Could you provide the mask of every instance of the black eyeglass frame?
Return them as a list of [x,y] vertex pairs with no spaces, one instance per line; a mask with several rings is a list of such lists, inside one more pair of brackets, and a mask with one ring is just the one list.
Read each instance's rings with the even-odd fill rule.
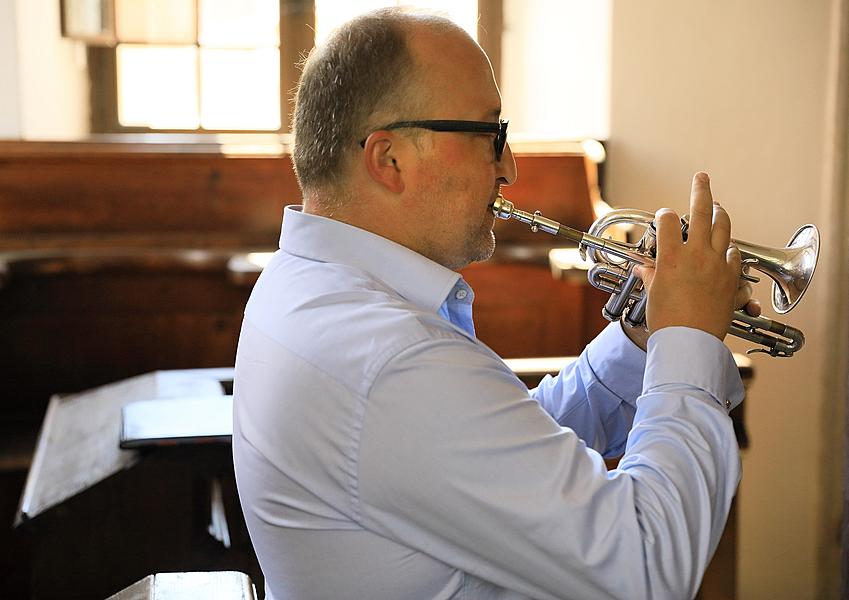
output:
[[[507,130],[509,120],[499,119],[498,123],[482,121],[454,120],[436,120],[402,121],[395,122],[380,128],[377,130],[390,130],[406,128],[419,128],[439,132],[478,133],[495,135],[494,142],[495,158],[496,162],[500,161],[506,144]],[[364,138],[360,143],[362,147],[366,146]]]

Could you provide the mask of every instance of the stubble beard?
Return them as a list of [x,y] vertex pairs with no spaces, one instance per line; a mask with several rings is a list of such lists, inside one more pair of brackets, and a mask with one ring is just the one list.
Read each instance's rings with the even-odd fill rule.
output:
[[[494,231],[495,217],[487,208],[487,217],[483,217],[481,221],[477,222],[473,230],[471,227],[461,244],[457,249],[463,255],[457,255],[438,262],[453,270],[459,270],[474,262],[486,261],[493,256],[496,243]],[[433,186],[428,195],[433,198],[432,202],[437,206],[443,205],[440,202],[446,191],[460,188],[449,175],[444,175],[433,180]],[[446,219],[449,223],[452,219]]]
[[496,243],[495,236],[491,224],[489,227],[483,226],[468,234],[464,239],[464,243],[458,254],[451,258],[443,261],[436,261],[453,270],[458,271],[474,262],[478,262],[488,260],[493,255]]
[[490,228],[486,231],[482,231],[475,237],[474,242],[469,249],[468,255],[470,263],[485,261],[491,258],[494,253],[496,243],[494,231]]

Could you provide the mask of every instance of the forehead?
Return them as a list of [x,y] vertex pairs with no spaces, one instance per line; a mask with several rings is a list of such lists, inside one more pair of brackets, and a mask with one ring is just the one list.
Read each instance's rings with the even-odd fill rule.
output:
[[409,46],[420,72],[420,79],[427,92],[432,93],[434,102],[441,111],[452,110],[454,118],[497,118],[501,100],[489,60],[479,46],[462,30],[435,31],[431,29],[423,28],[413,31],[408,39]]

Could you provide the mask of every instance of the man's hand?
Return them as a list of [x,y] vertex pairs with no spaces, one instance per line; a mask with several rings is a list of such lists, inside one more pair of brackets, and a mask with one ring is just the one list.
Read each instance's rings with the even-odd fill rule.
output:
[[740,280],[741,256],[737,247],[729,247],[731,230],[730,220],[724,209],[713,203],[707,173],[697,173],[692,182],[690,205],[690,220],[687,243],[682,242],[679,216],[671,209],[661,209],[656,213],[657,241],[657,261],[654,269],[636,267],[649,293],[647,311],[647,322],[650,333],[669,326],[685,326],[703,330],[722,340],[727,333],[734,308],[748,303],[746,312],[760,312],[757,302],[749,302],[752,286]]

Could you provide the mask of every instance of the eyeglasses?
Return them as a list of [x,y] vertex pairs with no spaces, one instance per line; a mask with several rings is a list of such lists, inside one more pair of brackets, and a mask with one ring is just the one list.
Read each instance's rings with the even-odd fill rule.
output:
[[[498,123],[479,121],[455,120],[436,120],[404,121],[394,122],[379,129],[388,130],[407,128],[419,128],[439,132],[451,132],[472,133],[495,134],[494,143],[495,160],[500,162],[506,143],[507,129],[509,121],[499,119]],[[365,138],[360,142],[360,146],[365,146]]]

